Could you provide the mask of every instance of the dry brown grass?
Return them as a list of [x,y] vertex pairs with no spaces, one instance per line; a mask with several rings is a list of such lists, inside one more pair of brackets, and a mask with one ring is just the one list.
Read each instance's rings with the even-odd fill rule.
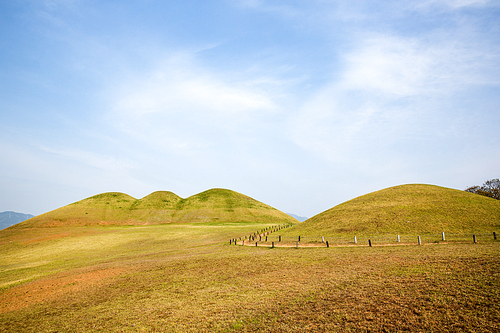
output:
[[[429,332],[462,331],[495,332],[500,330],[500,242],[473,244],[438,244],[434,246],[315,248],[296,249],[290,248],[273,249],[257,247],[230,246],[226,239],[253,231],[256,226],[157,226],[140,228],[102,229],[108,234],[79,236],[66,240],[83,242],[99,236],[108,241],[115,240],[119,246],[93,250],[100,259],[94,257],[71,264],[58,263],[67,269],[0,290],[0,304],[8,304],[0,315],[0,331],[13,332],[229,332],[368,332]],[[76,260],[72,251],[62,255],[63,260]],[[61,248],[63,240],[49,240]],[[39,249],[47,244],[41,241]],[[34,273],[27,268],[25,274]]]

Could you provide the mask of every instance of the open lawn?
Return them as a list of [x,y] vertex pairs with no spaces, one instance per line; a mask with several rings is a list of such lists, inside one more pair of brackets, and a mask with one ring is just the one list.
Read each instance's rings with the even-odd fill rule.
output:
[[0,332],[91,332],[95,331],[128,332],[251,332],[404,331],[419,332],[459,331],[496,332],[500,330],[500,242],[494,242],[436,244],[432,246],[385,246],[381,247],[281,248],[248,247],[229,245],[229,238],[247,235],[266,226],[262,224],[240,223],[236,224],[198,223],[119,227],[79,227],[7,229],[0,232]]

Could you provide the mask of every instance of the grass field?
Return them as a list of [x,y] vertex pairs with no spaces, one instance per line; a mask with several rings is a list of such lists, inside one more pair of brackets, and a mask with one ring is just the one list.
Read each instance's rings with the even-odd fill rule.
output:
[[198,223],[118,227],[76,227],[5,229],[0,234],[0,331],[15,332],[260,332],[391,331],[427,332],[456,331],[498,332],[500,328],[500,242],[436,244],[432,246],[315,248],[297,249],[248,247],[229,245],[229,239],[249,234],[262,228],[263,224],[239,223]]

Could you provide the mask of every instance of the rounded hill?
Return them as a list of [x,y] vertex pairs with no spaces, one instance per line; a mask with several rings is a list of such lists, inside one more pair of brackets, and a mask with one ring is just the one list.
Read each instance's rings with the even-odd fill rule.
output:
[[252,222],[275,223],[297,223],[297,220],[286,214],[272,207],[240,193],[230,190],[229,189],[211,189],[182,200],[178,204],[174,219],[179,222]]
[[336,206],[317,215],[294,227],[293,231],[312,235],[327,234],[362,235],[391,234],[439,233],[443,231],[461,233],[498,230],[500,226],[500,201],[468,192],[431,185],[414,184],[391,187],[361,196]]
[[45,227],[68,226],[113,225],[138,225],[171,223],[214,222],[225,222],[288,223],[297,223],[295,219],[280,211],[242,194],[230,190],[220,189],[212,189],[184,199],[171,192],[165,191],[154,192],[141,199],[136,199],[124,193],[112,192],[99,194],[35,217],[15,226],[18,227]]
[[134,203],[133,209],[175,209],[176,205],[182,198],[172,192],[168,191],[156,191],[139,200]]

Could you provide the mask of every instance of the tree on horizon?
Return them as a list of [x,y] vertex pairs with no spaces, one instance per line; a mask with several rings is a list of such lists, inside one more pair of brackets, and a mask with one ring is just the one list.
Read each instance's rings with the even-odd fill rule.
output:
[[497,177],[496,179],[486,180],[488,181],[484,182],[482,186],[472,186],[465,189],[465,191],[493,198],[499,200],[500,200],[500,181]]

